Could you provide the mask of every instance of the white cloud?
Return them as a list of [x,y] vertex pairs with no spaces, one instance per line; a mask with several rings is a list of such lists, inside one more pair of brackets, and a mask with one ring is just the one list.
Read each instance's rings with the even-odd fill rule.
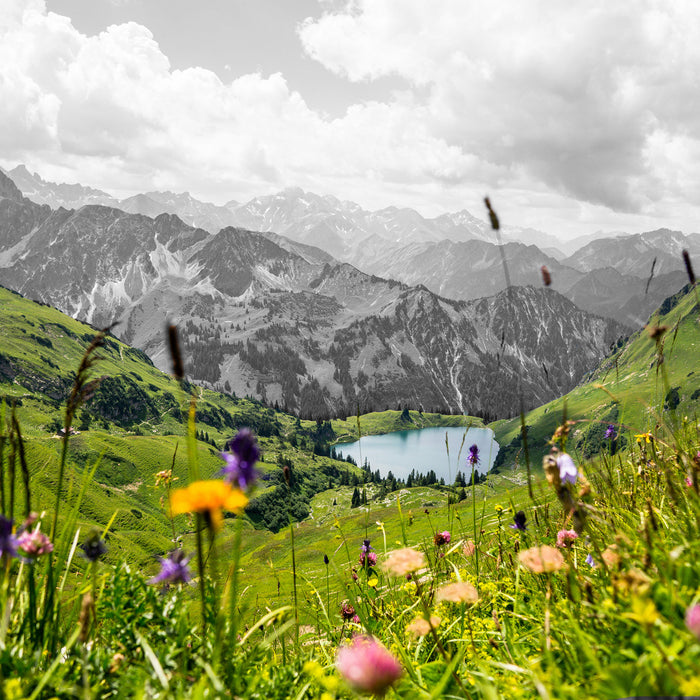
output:
[[698,198],[696,166],[699,142],[700,9],[688,1],[554,3],[535,0],[480,2],[473,0],[356,0],[320,3],[325,14],[302,24],[298,32],[307,53],[332,71],[357,82],[397,74],[408,86],[384,100],[351,105],[341,118],[332,119],[309,108],[302,95],[290,89],[282,73],[242,75],[226,81],[202,67],[174,70],[148,28],[135,23],[113,25],[93,37],[79,33],[69,19],[47,11],[43,0],[3,0],[0,27],[0,152],[5,163],[23,161],[44,175],[53,172],[120,194],[157,188],[186,190],[212,200],[240,199],[294,184],[378,207],[393,203],[414,206],[430,214],[466,206],[480,214],[482,194],[500,192],[510,223],[555,228],[560,221],[605,219],[612,209],[654,216],[688,217]]
[[[356,81],[397,74],[425,90],[425,128],[434,136],[482,161],[513,170],[525,169],[528,174],[560,192],[620,210],[640,211],[678,185],[647,158],[658,127],[673,134],[687,134],[693,139],[700,137],[698,74],[700,70],[700,6],[689,2],[668,3],[652,0],[629,3],[554,3],[535,0],[480,2],[473,0],[444,0],[436,4],[422,0],[355,0],[342,10],[326,12],[319,20],[308,19],[298,30],[307,52],[330,70]],[[644,186],[649,173],[651,186]]]

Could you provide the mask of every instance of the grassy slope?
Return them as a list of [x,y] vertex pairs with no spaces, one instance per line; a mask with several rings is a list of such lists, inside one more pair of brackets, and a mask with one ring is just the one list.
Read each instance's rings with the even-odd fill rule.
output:
[[[569,450],[582,457],[586,439],[593,437],[592,430],[599,434],[609,422],[620,424],[631,436],[654,428],[657,422],[677,422],[681,416],[694,416],[697,412],[697,400],[700,393],[700,365],[698,361],[700,346],[700,329],[696,294],[685,289],[673,298],[675,306],[651,317],[651,325],[667,325],[670,330],[665,336],[663,345],[664,363],[658,369],[656,345],[645,329],[633,334],[625,345],[607,358],[586,382],[564,396],[527,413],[526,424],[530,426],[529,437],[531,463],[539,468],[542,456],[548,451],[547,442],[561,423],[565,408],[567,419],[576,421]],[[520,417],[509,420],[497,421],[489,425],[494,431],[499,445],[507,447],[520,433]],[[678,387],[680,402],[675,411],[664,410],[664,400],[669,388]],[[525,460],[517,445],[507,451],[506,467],[511,467],[517,459],[521,466]],[[673,303],[668,300],[664,303],[668,309]]]
[[[175,488],[187,483],[187,450],[184,427],[176,409],[172,409],[172,398],[185,410],[188,400],[177,382],[151,365],[142,353],[109,336],[92,376],[127,376],[133,379],[159,410],[136,425],[125,427],[93,418],[90,428],[71,438],[65,492],[73,503],[87,469],[100,461],[81,507],[81,526],[103,528],[114,514],[108,559],[115,562],[124,558],[139,565],[155,568],[154,557],[172,549],[173,528],[163,506],[165,489],[155,486],[155,474],[174,465]],[[0,394],[8,407],[14,402],[26,445],[26,454],[32,481],[32,509],[51,512],[55,498],[62,441],[49,426],[56,417],[63,418],[64,404],[77,367],[96,330],[55,311],[0,287]],[[274,470],[279,456],[291,457],[296,469],[313,471],[323,464],[356,471],[351,465],[311,454],[314,421],[301,421],[245,399],[236,399],[195,386],[198,414],[197,428],[221,446],[235,430],[219,419],[222,412],[232,417],[235,425],[243,425],[249,418],[273,420],[281,429],[281,437],[259,438],[264,457],[262,472]],[[401,421],[398,410],[361,416],[362,434],[384,433],[394,429],[471,424],[482,426],[478,419],[411,412],[411,422]],[[286,536],[256,530],[248,524],[246,555],[252,563],[265,560],[264,553],[257,553],[256,546],[284,550],[275,543]],[[197,455],[203,477],[215,474],[222,466],[216,450],[205,442],[197,441]],[[318,507],[314,501],[314,517],[300,527],[322,540],[328,540],[328,517],[317,517]],[[355,416],[332,423],[340,439],[352,439],[358,428]],[[349,511],[352,487],[325,492],[338,497],[337,516]],[[23,516],[24,491],[19,483],[15,518]],[[187,519],[181,515],[176,522],[176,535],[187,530]],[[293,448],[288,438],[296,432],[299,446]],[[434,500],[436,493],[426,489],[425,501]],[[351,523],[359,516],[354,511]]]

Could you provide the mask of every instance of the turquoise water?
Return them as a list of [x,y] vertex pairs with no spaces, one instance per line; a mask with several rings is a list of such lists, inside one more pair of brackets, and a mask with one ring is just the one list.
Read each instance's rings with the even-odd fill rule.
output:
[[[471,428],[465,432],[465,428],[424,428],[417,430],[400,431],[381,435],[367,436],[356,442],[336,445],[336,451],[346,456],[351,455],[360,467],[367,458],[373,472],[378,469],[383,478],[391,471],[396,478],[405,479],[413,469],[424,474],[431,469],[448,484],[453,482],[458,471],[461,471],[467,480],[471,474],[471,467],[466,464],[470,446],[475,443],[479,448],[480,463],[477,468],[478,473],[484,473],[492,466],[499,448],[491,430],[482,428]],[[448,437],[449,447],[449,461],[445,443],[446,432]],[[458,459],[458,454],[464,437],[464,442]]]

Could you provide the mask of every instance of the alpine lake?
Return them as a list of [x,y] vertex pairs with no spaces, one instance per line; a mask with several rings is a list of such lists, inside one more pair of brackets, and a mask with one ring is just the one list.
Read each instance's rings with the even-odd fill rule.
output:
[[491,468],[500,448],[492,431],[486,428],[433,427],[412,430],[398,431],[380,435],[368,435],[355,442],[335,444],[336,451],[344,457],[351,456],[360,467],[367,461],[372,471],[378,470],[383,478],[391,471],[395,478],[406,479],[411,472],[426,474],[430,470],[435,471],[438,479],[443,478],[446,484],[453,483],[459,470],[468,481],[473,468],[467,462],[470,446],[476,444],[479,449],[479,462],[476,473],[485,473]]

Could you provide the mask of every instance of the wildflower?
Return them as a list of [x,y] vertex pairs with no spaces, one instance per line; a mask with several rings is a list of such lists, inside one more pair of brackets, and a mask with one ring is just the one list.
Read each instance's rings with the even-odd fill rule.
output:
[[323,560],[325,565],[328,566],[329,564],[329,559],[327,555],[328,554],[324,554]]
[[404,549],[395,550],[390,553],[384,563],[384,569],[389,572],[397,576],[402,576],[418,570],[426,566],[425,557],[423,553],[411,548],[402,548]]
[[148,581],[149,584],[155,584],[162,583],[166,585],[176,583],[188,583],[191,579],[191,575],[187,566],[190,560],[181,549],[171,551],[167,558],[160,558],[161,564],[161,569],[159,573]]
[[521,531],[527,531],[526,520],[527,520],[524,511],[520,510],[515,513],[514,518],[514,523],[510,525],[510,528]]
[[467,457],[467,463],[473,467],[480,463],[479,452],[478,445],[474,444],[469,447],[469,454]]
[[18,557],[17,550],[18,545],[17,538],[12,532],[13,526],[13,521],[0,514],[0,558]]
[[81,549],[83,550],[83,555],[88,561],[95,562],[108,551],[105,542],[100,536],[98,531],[94,530],[81,545]]
[[608,568],[614,568],[620,561],[620,556],[615,550],[613,547],[609,547],[601,553],[601,557]]
[[32,532],[25,530],[16,538],[18,548],[22,550],[23,554],[31,559],[35,559],[42,555],[53,551],[53,545],[47,535],[37,530]]
[[541,272],[544,286],[550,286],[552,281],[550,273],[546,265],[541,266]]
[[437,600],[458,603],[467,603],[472,604],[478,601],[478,593],[476,589],[471,583],[465,582],[454,582],[456,583],[447,584],[438,589],[437,594]]
[[430,633],[431,627],[434,629],[438,627],[441,621],[440,617],[431,614],[429,621],[423,617],[418,617],[406,626],[406,632],[411,634],[416,638],[425,636]]
[[578,537],[578,534],[573,530],[560,530],[557,535],[557,541],[556,543],[558,547],[570,547],[573,543]]
[[156,473],[156,479],[155,486],[157,487],[163,485],[167,487],[171,484],[174,479],[171,468],[170,470],[162,470]]
[[374,552],[364,553],[366,552],[361,552],[359,558],[359,564],[364,567],[366,565],[372,567],[376,565],[377,561],[377,554]]
[[352,620],[356,614],[356,612],[354,608],[348,601],[344,601],[341,605],[340,611],[341,617],[345,620]]
[[352,617],[351,621],[352,623],[357,624],[361,624],[361,621],[358,615],[356,614]]
[[693,485],[693,483],[691,477],[687,476],[685,480],[685,483],[687,487],[692,487]]
[[638,444],[648,444],[653,442],[653,435],[649,432],[639,434],[635,434],[634,436]]
[[617,436],[616,430],[614,425],[613,424],[609,424],[606,430],[604,435],[604,439],[612,440],[616,438]]
[[234,511],[239,511],[248,503],[248,499],[241,490],[232,488],[231,484],[224,481],[212,480],[195,481],[185,488],[175,490],[170,497],[170,507],[172,516],[184,513],[191,512],[202,514],[210,525],[215,529],[219,529],[222,521],[221,509],[225,508]]
[[585,563],[589,565],[592,569],[596,567],[596,563],[591,554],[589,553],[585,559]]
[[435,533],[434,538],[434,542],[436,546],[441,546],[450,542],[451,538],[449,531],[439,532]]
[[686,613],[685,620],[688,630],[700,640],[700,605],[697,604],[688,608]]
[[468,540],[464,545],[462,550],[465,557],[470,557],[474,555],[476,548],[475,544],[472,540]]
[[575,484],[578,476],[578,470],[571,456],[566,453],[562,453],[557,456],[556,461],[559,471],[559,477],[561,482]]
[[260,457],[260,451],[255,436],[251,430],[243,427],[226,446],[230,451],[219,454],[226,463],[221,472],[228,483],[233,484],[244,490],[249,488],[255,481],[258,476],[254,466]]
[[336,660],[336,665],[340,674],[355,690],[382,695],[402,674],[402,667],[398,660],[381,644],[372,637],[368,636],[355,636],[350,643],[339,648]]
[[561,553],[557,549],[543,544],[542,546],[530,548],[519,553],[518,557],[521,564],[527,569],[533,573],[550,573],[555,572],[563,568],[564,564],[564,559]]
[[503,506],[499,504],[494,505],[494,509],[499,516],[503,513],[504,509],[505,510]]

